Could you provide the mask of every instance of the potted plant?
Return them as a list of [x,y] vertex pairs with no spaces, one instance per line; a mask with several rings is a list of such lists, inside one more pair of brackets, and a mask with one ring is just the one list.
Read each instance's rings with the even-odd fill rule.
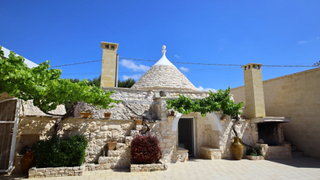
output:
[[111,136],[108,140],[107,142],[108,146],[108,150],[114,150],[117,144],[117,137],[114,137],[113,131],[111,135]]
[[87,111],[82,111],[81,114],[81,116],[79,117],[84,118],[92,118],[93,113],[89,110],[85,110]]
[[263,147],[259,146],[255,148],[248,148],[246,154],[246,158],[252,160],[264,160],[263,154],[262,152],[262,148]]
[[35,162],[34,153],[32,149],[27,146],[26,148],[27,148],[25,153],[22,159],[21,158],[20,166],[21,164],[21,169],[22,173],[26,175],[27,173],[28,175],[28,170],[33,166]]
[[134,116],[130,116],[130,119],[133,120],[134,120]]
[[174,111],[172,110],[171,112],[171,116],[174,116]]
[[139,117],[138,115],[138,119],[134,119],[135,123],[135,125],[142,125],[143,122],[141,114]]
[[142,125],[142,119],[134,119],[135,123],[135,125]]
[[105,112],[104,115],[106,119],[110,119],[111,113],[109,112]]

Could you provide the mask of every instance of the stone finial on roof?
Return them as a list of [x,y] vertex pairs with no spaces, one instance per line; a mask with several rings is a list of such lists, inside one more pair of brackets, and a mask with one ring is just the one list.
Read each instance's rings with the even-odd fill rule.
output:
[[162,65],[175,66],[167,59],[166,54],[166,47],[164,44],[162,47],[162,56],[160,60],[155,64],[153,65]]

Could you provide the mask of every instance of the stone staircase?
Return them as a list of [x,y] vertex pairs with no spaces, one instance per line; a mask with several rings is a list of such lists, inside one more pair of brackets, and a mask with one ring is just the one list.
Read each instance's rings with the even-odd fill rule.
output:
[[304,155],[303,151],[298,150],[297,146],[294,145],[290,142],[292,141],[285,141],[286,144],[291,144],[291,151],[292,157],[299,157],[304,156]]
[[140,135],[140,131],[145,127],[142,125],[136,125],[134,130],[131,130],[129,136],[125,136],[124,141],[123,143],[117,143],[115,150],[108,150],[107,152],[107,156],[100,156],[98,160],[98,164],[86,164],[86,170],[91,171],[98,170],[119,169],[123,169],[130,168],[131,155],[130,154],[130,148],[131,142],[135,136]]

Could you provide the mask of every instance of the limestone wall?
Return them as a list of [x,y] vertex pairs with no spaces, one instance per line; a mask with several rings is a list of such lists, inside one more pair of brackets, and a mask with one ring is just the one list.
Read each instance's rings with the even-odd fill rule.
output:
[[[235,121],[233,118],[233,120],[229,117],[228,119],[224,121],[220,121],[220,122],[222,126],[222,130],[219,135],[220,141],[219,145],[221,153],[221,158],[224,159],[233,159],[233,156],[231,150],[231,144],[233,143],[233,139],[235,136],[234,132],[232,130],[232,126]],[[235,125],[235,129],[242,140],[245,143],[252,146],[254,145],[253,140],[252,128],[249,120],[241,120]],[[246,152],[246,146],[242,146],[244,147],[243,156]]]
[[120,119],[130,119],[130,116],[136,116],[144,114],[149,117],[153,117],[151,116],[153,115],[148,112],[153,102],[154,94],[152,91],[125,90],[121,90],[116,90],[112,96],[110,97],[116,100],[122,100],[123,102],[116,104],[112,104],[115,106],[114,107],[106,110],[104,109],[100,109],[94,106],[91,106],[83,102],[79,103],[75,110],[75,117],[80,117],[80,113],[83,111],[90,110],[93,114],[93,118],[96,119],[104,118],[104,112],[110,112],[112,113],[110,119],[115,119],[113,120]]
[[[77,118],[70,118],[62,121],[62,131],[58,133],[63,137],[73,136],[81,134],[85,136],[88,141],[88,148],[86,149],[86,153],[85,162],[97,162],[99,156],[103,153],[103,149],[107,142],[112,136],[118,138],[120,142],[124,142],[124,137],[130,134],[130,132],[133,128],[134,124],[134,121],[126,120],[100,120]],[[21,147],[18,143],[26,143],[19,140],[24,136],[29,135],[39,136],[39,139],[45,139],[52,134],[54,130],[53,128],[56,118],[44,117],[21,117],[18,131],[17,140],[17,148]],[[17,149],[18,154],[20,149]]]
[[[313,69],[273,79],[267,80],[263,82],[266,111],[266,116],[278,116],[291,117],[291,122],[283,124],[284,134],[285,138],[289,140],[301,150],[304,151],[304,155],[320,158],[320,128],[319,130],[320,123],[319,119],[320,113],[319,109],[320,107],[320,95],[319,91],[320,87],[320,68]],[[244,100],[244,88],[242,87],[231,89],[231,93],[235,95],[235,100],[236,102]]]

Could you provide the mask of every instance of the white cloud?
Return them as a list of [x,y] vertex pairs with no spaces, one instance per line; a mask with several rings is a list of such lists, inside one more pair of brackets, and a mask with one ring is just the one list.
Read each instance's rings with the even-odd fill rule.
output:
[[200,85],[197,89],[200,91],[207,91],[211,90],[213,92],[217,92],[217,90],[212,88],[204,88],[201,86]]
[[140,64],[138,65],[133,62],[129,60],[125,60],[125,59],[120,62],[121,65],[127,67],[125,68],[132,69],[134,71],[141,71],[145,72],[149,70],[150,68],[151,67]]
[[142,75],[143,74],[134,74],[136,75],[126,76],[128,75],[123,75],[123,79],[126,80],[130,78],[135,80],[139,80]]
[[298,44],[303,44],[307,43],[307,41],[299,41]]
[[176,55],[173,56],[176,58],[180,58],[180,56]]
[[188,72],[189,70],[189,69],[184,67],[180,67],[180,70],[183,72]]

